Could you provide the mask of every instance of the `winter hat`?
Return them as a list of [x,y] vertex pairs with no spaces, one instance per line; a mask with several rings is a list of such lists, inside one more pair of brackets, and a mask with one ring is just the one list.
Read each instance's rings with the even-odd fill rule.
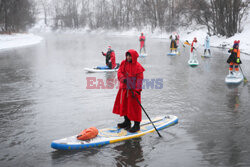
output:
[[234,47],[239,46],[240,40],[236,41],[238,40],[235,40],[234,43],[233,47],[236,48]]

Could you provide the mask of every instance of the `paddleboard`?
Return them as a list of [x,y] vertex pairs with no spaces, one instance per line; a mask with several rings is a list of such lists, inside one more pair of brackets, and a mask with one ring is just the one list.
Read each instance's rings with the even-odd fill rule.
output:
[[199,64],[198,60],[190,60],[189,59],[188,64],[193,67],[194,66],[198,66]]
[[97,73],[110,72],[116,72],[119,70],[117,69],[104,69],[90,68],[84,68],[85,71],[91,73]]
[[228,74],[225,78],[225,83],[230,84],[238,84],[242,82],[244,78],[241,72],[237,73],[233,72],[233,74]]
[[178,55],[178,52],[172,52],[170,53],[166,54],[170,56],[174,56]]
[[[91,147],[97,147],[121,141],[139,137],[145,135],[145,134],[154,132],[155,130],[151,123],[147,120],[143,120],[140,127],[140,131],[133,133],[128,132],[128,131],[123,129],[119,129],[116,127],[101,129],[99,129],[99,133],[98,133],[97,137],[94,138],[86,141],[78,140],[76,135],[53,141],[50,146],[55,149],[62,150],[76,150],[85,149]],[[177,123],[178,123],[178,119],[176,116],[172,115],[167,115],[169,116],[160,116],[153,119],[152,120],[157,129],[157,130],[161,130]]]

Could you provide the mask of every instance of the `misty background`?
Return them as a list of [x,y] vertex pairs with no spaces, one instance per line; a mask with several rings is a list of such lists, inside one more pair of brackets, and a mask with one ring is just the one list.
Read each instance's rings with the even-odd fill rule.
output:
[[247,11],[249,7],[250,0],[165,0],[84,0],[0,0],[0,33],[23,32],[34,26],[42,18],[45,25],[55,30],[68,28],[77,29],[86,27],[92,30],[97,29],[102,29],[127,30],[134,28],[140,30],[144,27],[148,27],[152,32],[157,28],[167,32],[175,31],[179,27],[185,27],[198,24],[206,26],[208,31],[213,35],[220,35],[230,37],[244,29],[242,25],[247,18]]

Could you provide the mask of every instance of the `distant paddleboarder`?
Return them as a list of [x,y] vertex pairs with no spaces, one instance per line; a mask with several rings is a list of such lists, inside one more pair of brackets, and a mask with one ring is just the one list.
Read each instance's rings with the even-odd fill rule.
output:
[[190,56],[190,60],[197,60],[197,57],[195,51],[196,53],[197,45],[197,39],[195,36],[194,38],[191,45]]
[[239,64],[241,64],[240,56],[240,52],[239,45],[240,41],[238,40],[237,42],[235,39],[234,43],[233,48],[232,47],[229,51],[228,49],[228,52],[231,53],[227,61],[227,62],[229,65],[229,74],[232,75],[233,75],[233,69],[234,67],[237,75],[239,72]]
[[[142,117],[141,108],[137,101],[137,98],[141,103],[141,95],[143,79],[143,73],[145,70],[139,62],[137,62],[137,58],[139,57],[138,53],[135,50],[131,49],[126,52],[125,57],[126,55],[126,59],[122,61],[120,67],[118,71],[118,79],[120,83],[119,90],[116,97],[115,103],[113,109],[113,113],[124,117],[124,122],[117,124],[118,128],[123,128],[127,130],[132,133],[136,132],[140,130],[140,124]],[[134,125],[131,129],[131,121],[134,121]]]
[[145,45],[145,41],[146,39],[143,33],[142,32],[140,38],[139,36],[140,46],[140,55],[141,53],[142,47],[145,54],[146,52]]
[[[178,37],[175,35],[171,35],[170,38],[171,42],[170,43],[170,50],[172,54],[173,50],[175,53],[177,50],[177,41]],[[178,41],[179,41],[179,40],[178,39]]]
[[116,63],[115,52],[111,49],[111,45],[110,47],[109,45],[107,53],[102,52],[102,55],[106,57],[106,65],[107,65],[109,69],[114,69],[116,67]]
[[210,57],[211,53],[210,50],[210,39],[209,34],[207,34],[205,39],[204,46],[204,55],[205,57],[207,50],[208,52]]

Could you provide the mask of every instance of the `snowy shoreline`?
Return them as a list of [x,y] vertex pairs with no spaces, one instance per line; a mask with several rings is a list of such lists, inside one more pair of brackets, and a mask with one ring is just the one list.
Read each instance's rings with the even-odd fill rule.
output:
[[15,48],[27,46],[34,45],[40,43],[43,39],[42,37],[32,34],[24,34],[14,33],[10,35],[0,35],[0,51],[3,50]]

